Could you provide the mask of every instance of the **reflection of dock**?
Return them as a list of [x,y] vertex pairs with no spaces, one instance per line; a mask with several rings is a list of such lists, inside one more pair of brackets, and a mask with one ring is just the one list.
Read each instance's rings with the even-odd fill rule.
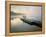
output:
[[32,22],[24,19],[21,19],[22,21],[26,23],[31,25],[35,25],[41,28],[42,28],[42,23],[41,25],[40,21],[36,21]]
[[[11,21],[11,32],[32,32],[37,31],[41,31],[41,28],[34,25],[27,24],[29,23],[27,22],[28,23],[24,22],[21,18],[17,18]],[[26,19],[25,21],[27,21]]]
[[17,13],[11,12],[11,19],[18,18],[19,18],[24,22],[31,25],[35,25],[41,28],[42,28],[42,25],[40,21],[35,21],[31,22],[30,19],[26,19],[26,16],[25,15],[21,13]]

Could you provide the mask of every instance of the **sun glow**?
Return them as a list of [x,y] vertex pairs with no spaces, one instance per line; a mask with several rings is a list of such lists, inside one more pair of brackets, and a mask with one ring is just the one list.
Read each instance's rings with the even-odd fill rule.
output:
[[19,19],[21,18],[17,18],[13,20],[11,20],[12,25],[15,26],[20,24],[21,26],[21,22],[22,23],[24,22]]

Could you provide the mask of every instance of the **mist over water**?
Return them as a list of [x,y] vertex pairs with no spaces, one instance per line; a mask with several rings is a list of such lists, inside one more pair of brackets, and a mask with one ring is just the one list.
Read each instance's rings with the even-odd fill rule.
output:
[[37,31],[41,31],[41,28],[35,25],[31,25],[21,20],[22,19],[27,20],[25,21],[33,22],[37,21],[41,22],[41,7],[36,7],[32,6],[34,7],[30,6],[18,6],[14,7],[16,6],[11,6],[11,32],[27,32],[31,31],[29,32]]
[[39,31],[42,30],[38,27],[34,25],[30,25],[26,23],[21,20],[19,19],[21,18],[17,18],[11,21],[11,32],[23,32],[27,31],[25,32],[34,31]]

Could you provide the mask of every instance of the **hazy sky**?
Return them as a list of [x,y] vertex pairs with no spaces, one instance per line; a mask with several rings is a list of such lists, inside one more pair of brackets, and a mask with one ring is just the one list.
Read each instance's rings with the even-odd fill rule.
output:
[[35,6],[18,6],[12,5],[11,7],[11,11],[15,12],[16,13],[21,13],[26,14],[24,15],[28,17],[26,18],[36,19],[37,20],[41,20],[41,7]]
[[[27,19],[31,19],[31,20],[37,20],[37,21],[41,21],[41,7],[37,7],[37,6],[11,6],[11,11],[13,11],[13,13],[22,13],[25,14],[25,15]],[[15,32],[15,31],[35,31],[35,30],[40,30],[40,28],[36,26],[33,25],[29,25],[30,24],[24,23],[20,18],[17,18],[15,19],[15,18],[13,20],[11,20],[11,31]],[[15,14],[14,16],[16,16]],[[19,16],[19,15],[16,15]],[[12,18],[13,18],[13,17]]]

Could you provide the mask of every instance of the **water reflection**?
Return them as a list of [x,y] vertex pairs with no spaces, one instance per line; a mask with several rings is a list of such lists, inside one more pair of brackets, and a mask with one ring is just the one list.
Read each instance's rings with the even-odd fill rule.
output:
[[[34,21],[36,20],[33,20],[26,18],[26,15],[22,14],[18,13],[20,14],[16,13],[11,13],[11,32],[23,32],[36,31],[41,31],[41,28],[40,27],[35,25],[34,23],[32,26],[31,22],[36,22]],[[38,23],[42,23],[40,22],[39,22],[35,21]],[[40,25],[42,24],[38,24]]]

